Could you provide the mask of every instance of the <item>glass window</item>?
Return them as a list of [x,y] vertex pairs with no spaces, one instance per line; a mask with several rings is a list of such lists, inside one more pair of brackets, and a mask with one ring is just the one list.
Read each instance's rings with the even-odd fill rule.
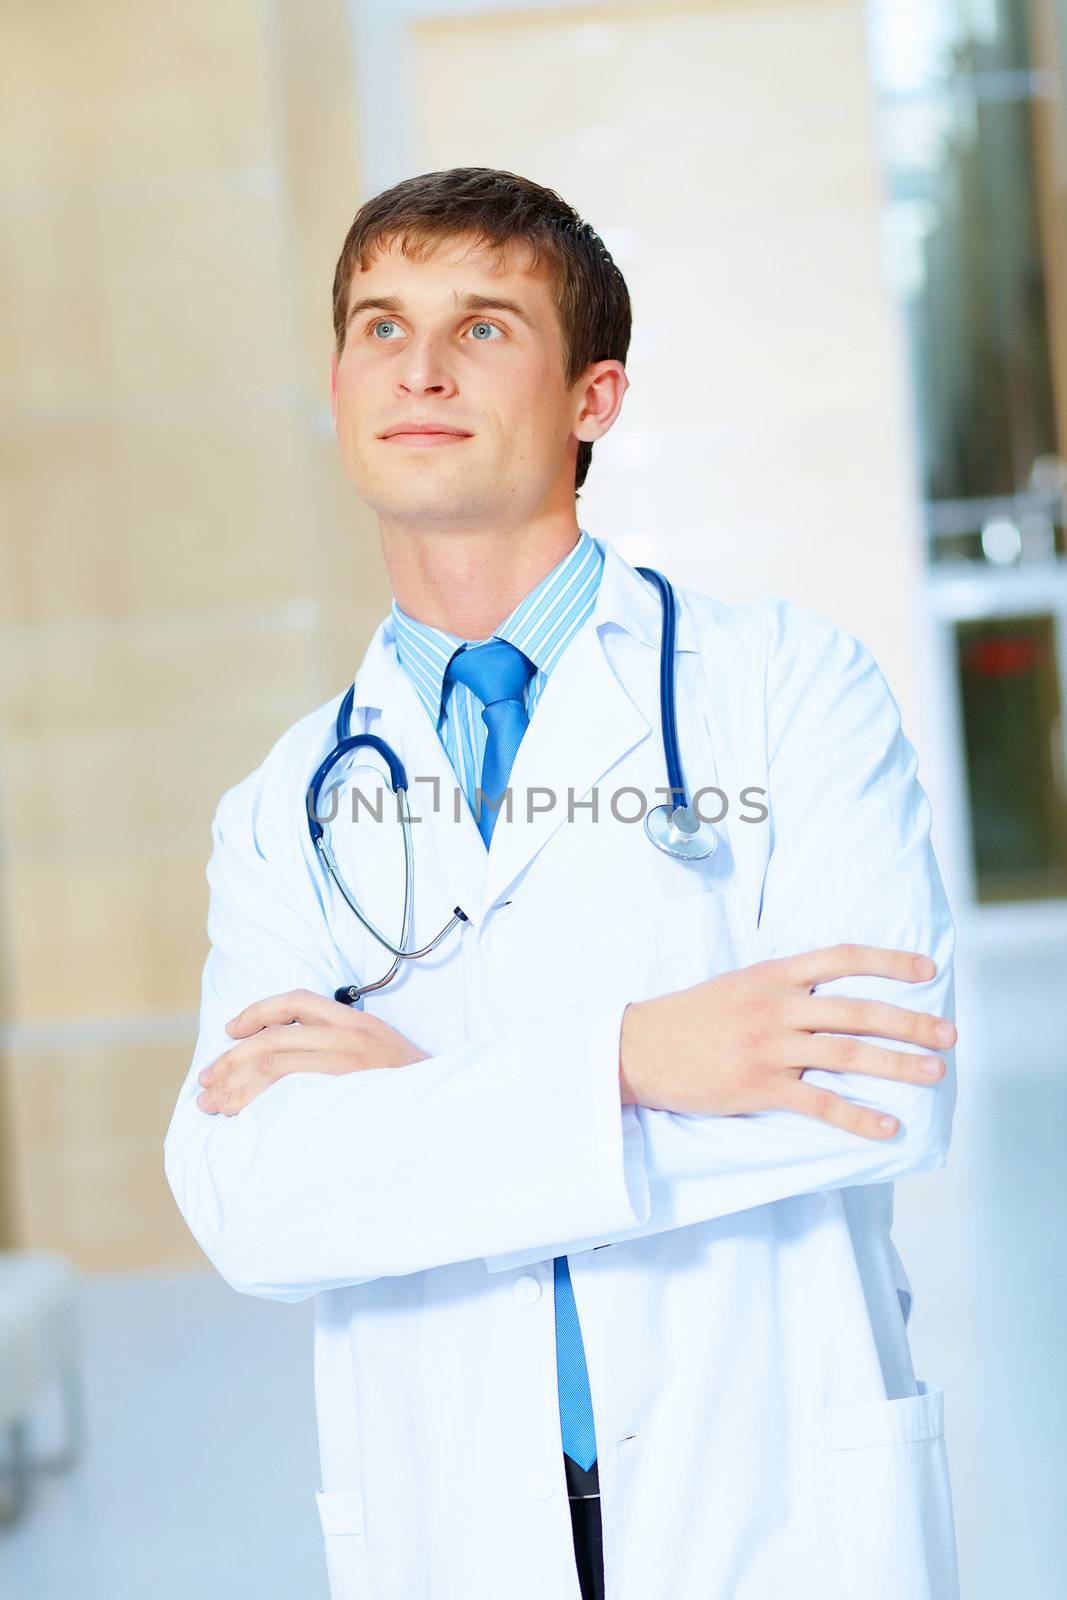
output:
[[956,656],[961,702],[977,896],[980,902],[1067,895],[1067,785],[1064,778],[1064,738],[1058,682],[1056,622],[1052,614],[962,621],[956,627]]
[[[1053,244],[1064,223],[1062,193],[1043,180],[1056,141],[1059,165],[1067,158],[1058,112],[1062,58],[1053,29],[1052,67],[1037,63],[1023,1],[875,0],[869,7],[873,73],[881,97],[890,271],[904,309],[931,558],[935,561],[1044,560],[1067,549],[1064,529],[1065,449],[1067,377],[1053,362],[1055,311],[1067,316],[1064,259]],[[982,538],[989,522],[1013,524],[1017,535],[1013,556],[1011,540]]]

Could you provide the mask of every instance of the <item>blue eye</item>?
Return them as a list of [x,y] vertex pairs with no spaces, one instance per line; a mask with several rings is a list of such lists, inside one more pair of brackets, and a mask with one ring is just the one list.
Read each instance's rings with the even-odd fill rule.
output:
[[[493,335],[503,337],[503,329],[491,322],[482,320],[473,324],[471,330],[476,335],[476,342],[493,342]],[[378,319],[370,325],[370,333],[376,342],[392,342],[392,335],[380,339],[378,331],[382,328],[391,328],[399,331],[399,325],[392,319]]]

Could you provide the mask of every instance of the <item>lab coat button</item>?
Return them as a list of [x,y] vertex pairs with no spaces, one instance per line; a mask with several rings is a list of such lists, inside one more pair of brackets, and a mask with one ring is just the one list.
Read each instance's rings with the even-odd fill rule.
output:
[[528,1486],[531,1494],[539,1499],[548,1499],[554,1492],[553,1480],[545,1474],[538,1473],[530,1476],[528,1480]]
[[540,1297],[542,1292],[540,1284],[536,1278],[530,1275],[524,1275],[516,1281],[514,1288],[515,1297],[524,1304],[534,1304]]

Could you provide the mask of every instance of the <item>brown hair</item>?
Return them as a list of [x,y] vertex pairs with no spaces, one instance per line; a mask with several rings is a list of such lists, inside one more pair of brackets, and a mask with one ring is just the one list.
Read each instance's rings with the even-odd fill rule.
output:
[[[566,385],[571,386],[591,363],[609,358],[625,363],[631,332],[631,305],[625,280],[599,236],[556,192],[511,172],[483,167],[462,167],[416,175],[367,200],[357,213],[346,236],[333,280],[333,317],[337,354],[343,353],[349,292],[354,270],[366,270],[375,251],[398,241],[402,253],[412,259],[423,259],[444,239],[470,234],[499,257],[515,241],[525,242],[532,252],[531,271],[545,258],[551,277],[562,335],[563,367]],[[579,441],[574,492],[584,483],[592,455],[592,442]]]

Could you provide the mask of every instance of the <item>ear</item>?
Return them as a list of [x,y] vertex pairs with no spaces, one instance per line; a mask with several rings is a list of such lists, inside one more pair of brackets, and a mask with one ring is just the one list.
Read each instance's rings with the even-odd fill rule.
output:
[[331,354],[330,379],[330,401],[333,431],[336,437],[337,427],[337,382],[338,356],[336,350]]
[[592,442],[602,437],[610,428],[618,415],[629,381],[622,363],[613,359],[591,363],[576,385],[577,408],[572,431],[578,440]]

